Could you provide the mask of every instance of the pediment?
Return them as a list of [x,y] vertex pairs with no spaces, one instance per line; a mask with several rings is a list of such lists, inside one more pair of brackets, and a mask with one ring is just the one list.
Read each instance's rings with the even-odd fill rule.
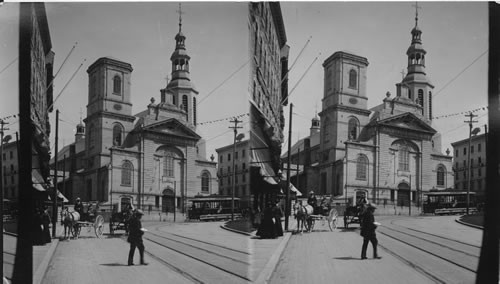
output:
[[409,130],[417,132],[425,132],[430,134],[434,134],[438,132],[424,121],[411,113],[405,113],[399,115],[390,117],[379,121],[378,124],[383,125],[389,127]]
[[145,126],[144,129],[145,130],[154,132],[158,134],[163,134],[170,135],[192,139],[198,140],[202,138],[193,130],[176,119],[175,118],[171,118],[166,120]]

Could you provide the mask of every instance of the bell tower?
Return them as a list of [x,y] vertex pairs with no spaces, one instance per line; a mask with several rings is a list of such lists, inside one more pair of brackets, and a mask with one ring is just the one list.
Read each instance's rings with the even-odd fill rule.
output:
[[406,53],[408,58],[407,73],[401,83],[396,84],[397,92],[397,96],[407,98],[416,104],[421,108],[421,113],[425,120],[430,123],[432,120],[432,94],[434,86],[426,76],[425,63],[426,50],[424,48],[421,37],[422,33],[421,29],[418,26],[418,11],[421,7],[415,4],[416,11],[415,22],[415,26],[411,32],[411,43]]
[[170,58],[172,66],[171,71],[171,79],[166,88],[162,92],[162,103],[164,103],[167,97],[171,97],[167,100],[182,109],[185,113],[187,122],[194,127],[196,127],[197,121],[197,112],[196,108],[198,91],[196,89],[190,78],[190,57],[187,53],[185,43],[186,38],[182,32],[182,15],[181,4],[179,4],[179,31],[175,37],[176,44],[175,49]]

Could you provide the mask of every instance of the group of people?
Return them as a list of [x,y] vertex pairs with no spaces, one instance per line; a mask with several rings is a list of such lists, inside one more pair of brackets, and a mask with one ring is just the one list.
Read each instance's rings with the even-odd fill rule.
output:
[[46,206],[44,206],[36,209],[33,221],[33,245],[44,245],[51,242],[50,226],[51,220],[50,215]]
[[273,239],[278,237],[283,236],[283,230],[281,220],[284,214],[278,202],[275,203],[269,202],[266,205],[266,207],[262,213],[258,212],[257,216],[255,217],[258,224],[258,230],[256,234],[258,236],[262,239]]

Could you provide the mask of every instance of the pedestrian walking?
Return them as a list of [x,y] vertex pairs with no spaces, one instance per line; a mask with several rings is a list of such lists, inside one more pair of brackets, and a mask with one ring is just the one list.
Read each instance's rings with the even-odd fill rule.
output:
[[278,237],[283,236],[283,231],[281,219],[283,216],[284,215],[282,209],[281,209],[279,201],[278,200],[273,209],[274,222],[276,235]]
[[42,240],[44,244],[52,242],[51,241],[51,236],[49,227],[51,222],[51,220],[47,207],[44,207],[41,217],[42,226],[43,226]]
[[141,209],[137,209],[134,215],[132,216],[128,226],[129,232],[127,241],[130,243],[130,247],[128,259],[128,265],[134,265],[133,261],[136,247],[139,249],[140,259],[140,265],[148,265],[144,259],[144,252],[145,248],[143,242],[142,236],[145,230],[146,229],[142,228],[141,217],[144,215]]
[[375,231],[377,227],[378,223],[376,223],[373,214],[376,208],[373,204],[368,204],[366,211],[363,215],[361,221],[361,235],[363,238],[363,242],[361,255],[361,259],[367,259],[366,254],[368,243],[371,242],[373,247],[373,256],[376,260],[382,258],[378,255],[377,250],[378,241],[376,237],[376,233]]

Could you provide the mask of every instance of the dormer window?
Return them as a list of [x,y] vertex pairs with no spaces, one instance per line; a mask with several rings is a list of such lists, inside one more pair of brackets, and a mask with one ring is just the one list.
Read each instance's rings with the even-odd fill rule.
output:
[[113,79],[113,94],[120,95],[121,95],[121,79],[117,74]]

